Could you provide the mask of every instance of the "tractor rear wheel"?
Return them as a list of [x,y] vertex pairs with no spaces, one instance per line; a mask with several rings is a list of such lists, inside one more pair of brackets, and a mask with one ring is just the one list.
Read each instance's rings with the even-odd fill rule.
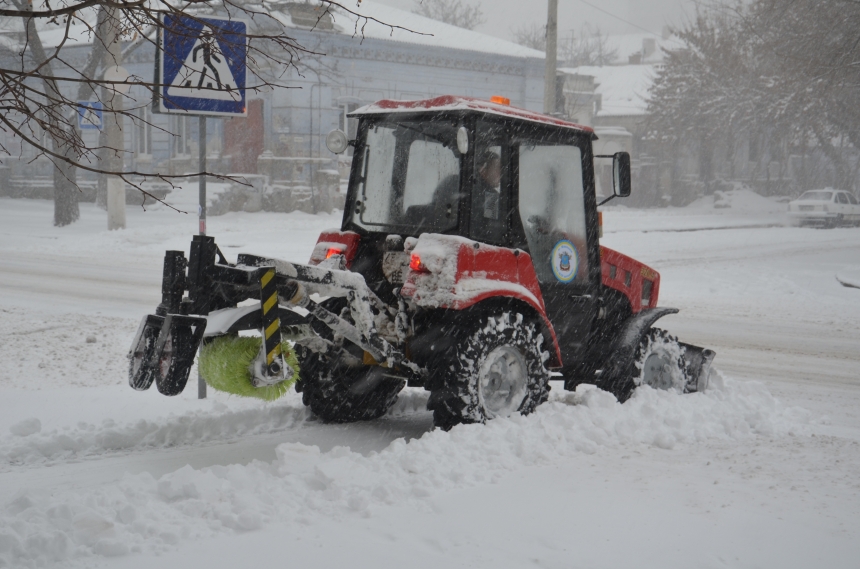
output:
[[432,391],[427,407],[434,412],[434,425],[447,430],[460,423],[483,423],[492,418],[509,416],[515,413],[528,414],[549,397],[549,372],[545,363],[550,355],[542,349],[543,336],[534,322],[525,321],[521,314],[504,312],[485,317],[476,324],[464,329],[462,335],[446,353],[440,355],[431,369],[427,388]]
[[325,422],[336,423],[345,423],[375,419],[384,415],[396,401],[399,393],[407,383],[401,378],[388,375],[388,369],[380,366],[362,366],[353,368],[336,365],[325,357],[301,346],[296,346],[300,364],[300,381],[303,403],[310,408],[313,413]]
[[685,356],[685,350],[674,336],[661,329],[651,328],[644,334],[626,374],[615,381],[611,386],[611,390],[621,403],[625,402],[639,385],[647,385],[655,389],[667,390],[672,389],[683,393],[689,381]]

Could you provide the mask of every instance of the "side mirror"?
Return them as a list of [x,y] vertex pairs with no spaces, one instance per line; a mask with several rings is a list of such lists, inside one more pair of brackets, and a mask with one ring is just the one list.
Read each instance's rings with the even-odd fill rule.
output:
[[630,156],[628,152],[618,152],[612,155],[595,155],[595,158],[613,159],[613,194],[596,205],[601,206],[616,197],[628,197],[631,193],[631,169]]
[[328,133],[325,140],[325,144],[330,151],[335,154],[341,154],[346,150],[349,144],[348,138],[344,132],[336,129]]
[[626,152],[616,152],[613,157],[613,186],[614,196],[619,197],[628,197],[631,193],[631,176],[630,155]]

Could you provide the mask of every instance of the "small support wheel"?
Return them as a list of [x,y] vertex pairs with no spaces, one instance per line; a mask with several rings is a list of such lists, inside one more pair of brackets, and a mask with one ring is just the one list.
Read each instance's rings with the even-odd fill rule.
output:
[[522,315],[504,312],[487,316],[464,331],[463,336],[444,354],[440,354],[431,370],[431,378],[426,387],[432,392],[427,407],[434,412],[434,425],[447,430],[460,423],[483,423],[490,419],[519,413],[526,415],[547,399],[549,390],[549,372],[545,364],[550,354],[542,350],[543,336],[534,322],[525,321]]
[[650,328],[643,336],[628,370],[622,377],[616,379],[611,386],[611,390],[621,403],[627,401],[639,385],[647,385],[653,388],[666,390],[673,389],[683,393],[689,381],[684,347],[680,345],[677,338],[659,328]]
[[155,367],[155,380],[158,391],[164,395],[173,396],[180,394],[184,390],[194,359],[194,353],[196,346],[191,328],[187,326],[176,326],[170,330],[163,349]]
[[145,324],[143,324],[137,338],[137,342],[132,348],[129,358],[129,384],[134,390],[143,391],[149,389],[155,379],[156,371],[153,366],[148,363],[152,358],[156,348],[156,344],[160,328]]

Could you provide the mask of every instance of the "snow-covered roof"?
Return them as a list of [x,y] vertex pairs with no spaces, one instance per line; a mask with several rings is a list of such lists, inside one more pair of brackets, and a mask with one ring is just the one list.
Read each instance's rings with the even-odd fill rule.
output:
[[477,111],[574,129],[589,132],[593,132],[592,128],[521,108],[470,97],[446,95],[430,99],[406,101],[384,99],[357,109],[349,115],[355,116],[372,114],[403,113],[469,110]]
[[[357,41],[364,37],[379,40],[448,48],[514,57],[545,59],[544,52],[525,47],[506,40],[478,32],[457,27],[410,12],[367,0],[363,0],[358,7],[349,6],[358,14],[405,29],[392,28],[372,20],[367,21],[334,8],[334,32],[344,35],[355,35]],[[66,45],[72,46],[91,43],[92,38],[88,28],[80,23],[71,27]],[[64,26],[53,26],[39,32],[45,47],[55,47],[62,41],[65,30]],[[308,26],[295,24],[287,8],[281,13],[273,15],[286,26],[307,29]],[[318,28],[319,33],[328,33]]]
[[[390,40],[407,43],[474,51],[507,56],[544,59],[544,52],[525,47],[503,39],[451,25],[407,11],[371,1],[363,0],[358,8],[349,7],[362,15],[428,35],[421,35],[404,30],[391,28],[372,21],[368,22],[363,30],[365,37],[383,40]],[[355,29],[355,16],[340,13],[335,15],[335,25],[344,33],[352,34]]]
[[[606,35],[606,47],[610,50],[617,50],[617,56],[613,63],[623,65],[629,63],[630,56],[641,55],[641,63],[659,63],[663,61],[668,50],[675,50],[683,46],[683,42],[676,36],[665,38],[647,33],[631,33],[633,34]],[[646,44],[649,48],[646,53]]]
[[595,116],[619,116],[642,115],[646,114],[647,108],[648,93],[657,73],[656,65],[621,65],[617,66],[586,66],[558,69],[564,73],[591,76],[595,78],[596,87],[595,92],[601,95],[601,105]]

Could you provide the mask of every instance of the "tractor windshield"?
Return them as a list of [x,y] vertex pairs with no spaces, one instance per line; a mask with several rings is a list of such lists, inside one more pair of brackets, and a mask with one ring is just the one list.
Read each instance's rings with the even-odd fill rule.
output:
[[460,190],[460,157],[456,143],[456,123],[447,121],[382,121],[371,124],[365,131],[361,146],[358,185],[352,219],[356,224],[373,231],[397,229],[405,233],[442,232],[457,227]]

